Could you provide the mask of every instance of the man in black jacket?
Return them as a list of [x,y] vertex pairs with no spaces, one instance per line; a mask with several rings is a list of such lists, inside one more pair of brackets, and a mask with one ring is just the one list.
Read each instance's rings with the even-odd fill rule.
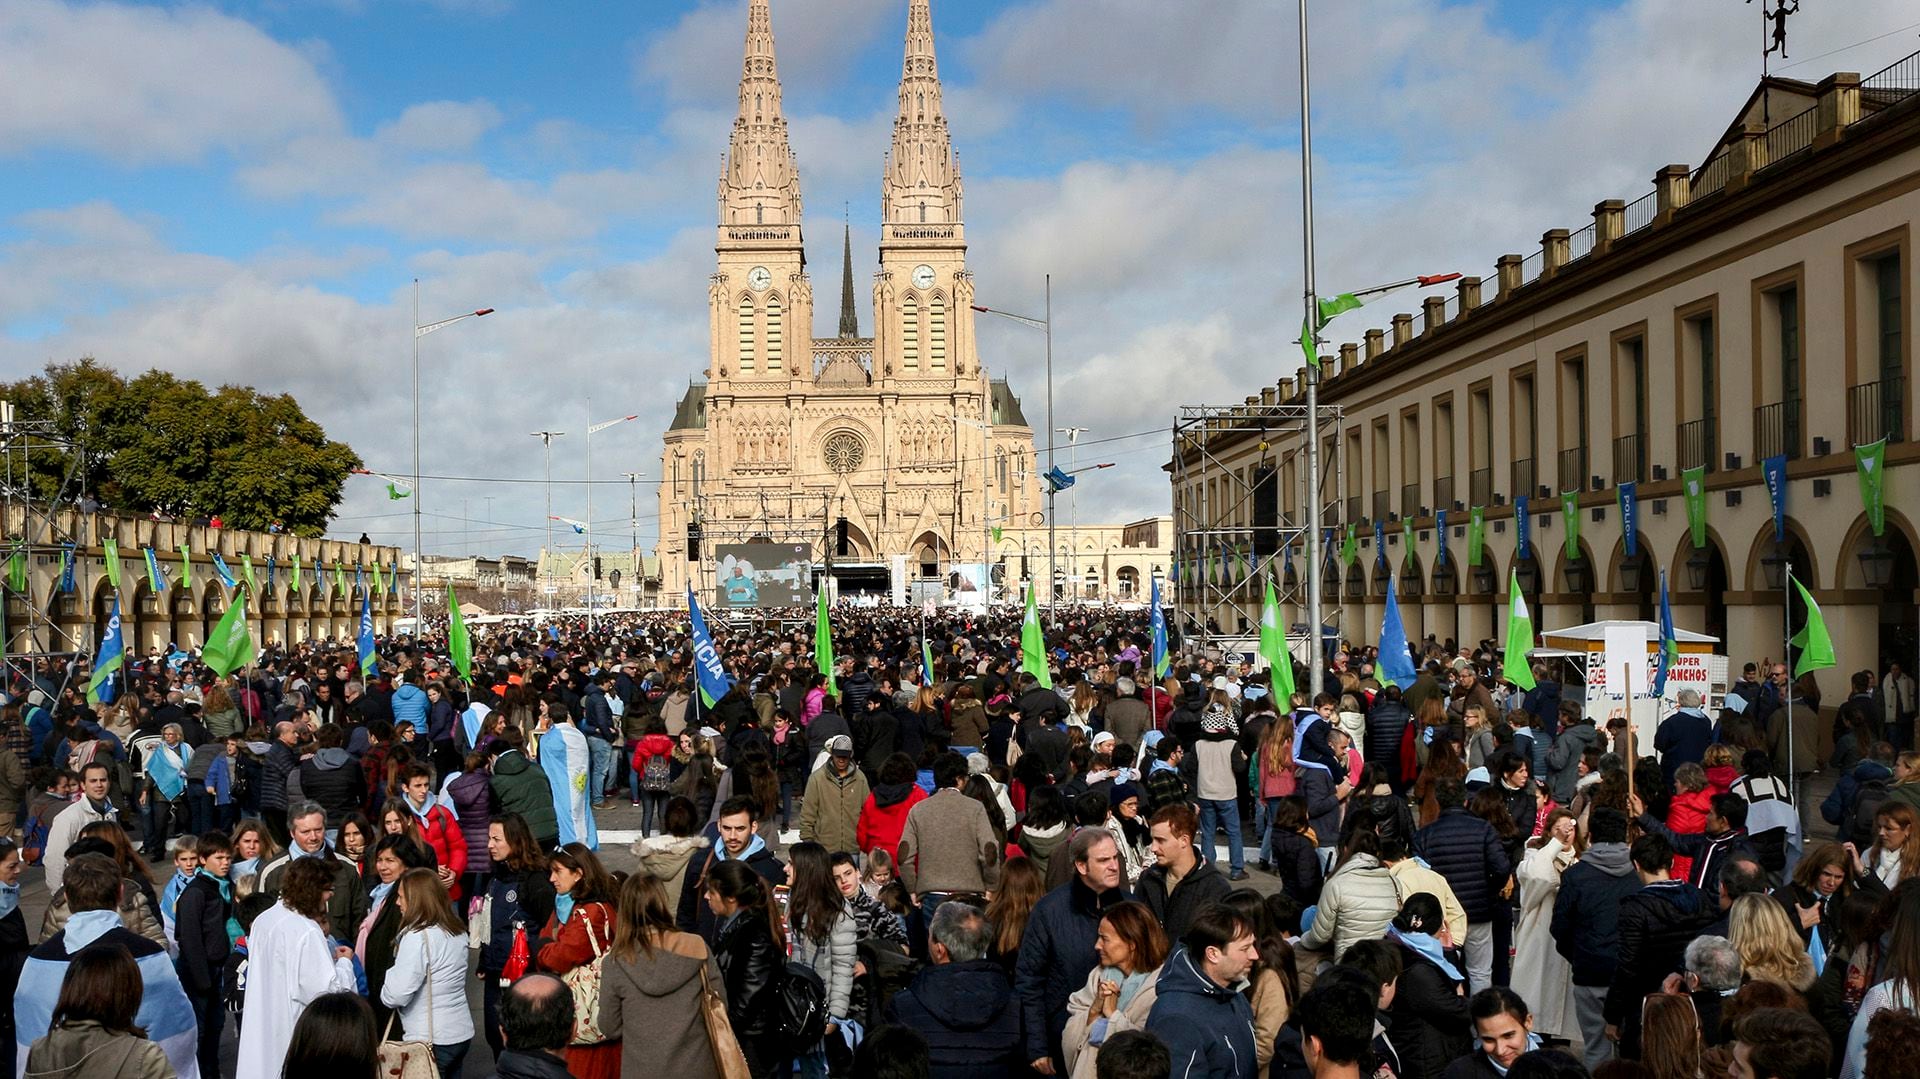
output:
[[930,965],[921,970],[908,987],[896,993],[887,1005],[887,1021],[915,1029],[928,1043],[931,1079],[972,1079],[977,1075],[998,1075],[1011,1070],[1020,1059],[1020,1012],[1001,964],[987,957],[995,931],[978,908],[961,901],[948,901],[934,910],[929,931]]
[[1716,906],[1693,884],[1670,879],[1674,852],[1666,837],[1652,832],[1635,841],[1630,852],[1642,888],[1619,901],[1616,965],[1604,1004],[1607,1037],[1618,1042],[1621,1055],[1635,1060],[1640,1056],[1641,1003],[1647,994],[1659,992],[1667,976],[1679,970],[1687,945],[1717,918]]
[[1626,842],[1627,820],[1618,810],[1601,807],[1594,809],[1589,818],[1591,845],[1563,875],[1555,901],[1550,930],[1558,952],[1571,966],[1571,995],[1582,1037],[1584,1062],[1590,1071],[1613,1057],[1613,1045],[1605,1036],[1604,1000],[1615,971],[1618,942],[1618,916],[1621,900],[1643,887],[1634,870]]
[[597,809],[611,806],[607,792],[613,776],[613,742],[617,741],[619,733],[607,694],[613,687],[614,671],[604,668],[595,675],[581,699],[580,728],[586,739],[589,750],[589,799]]
[[1493,919],[1496,905],[1504,902],[1500,895],[1514,866],[1492,825],[1467,810],[1464,784],[1459,779],[1444,779],[1435,784],[1434,797],[1441,809],[1440,817],[1415,835],[1414,853],[1445,878],[1468,917],[1468,932],[1464,947],[1470,993],[1491,985],[1493,966]]
[[1015,989],[1021,1009],[1024,1046],[1022,1057],[1043,1074],[1065,1074],[1061,1043],[1070,995],[1083,986],[1098,962],[1095,947],[1099,923],[1106,910],[1128,898],[1119,850],[1111,832],[1092,827],[1076,834],[1069,846],[1075,878],[1042,896],[1029,916],[1016,964]]
[[175,937],[178,948],[178,969],[182,985],[192,1006],[199,1031],[197,1054],[202,1076],[219,1076],[219,1047],[225,1023],[222,995],[224,973],[231,947],[226,925],[233,906],[227,897],[232,848],[226,836],[216,831],[200,836],[195,847],[200,860],[200,870],[176,899]]
[[1400,749],[1405,730],[1413,718],[1402,699],[1402,692],[1398,686],[1387,686],[1382,689],[1366,719],[1365,763],[1381,765],[1396,793],[1402,791],[1400,760]]
[[1183,803],[1166,806],[1154,812],[1149,822],[1151,841],[1157,863],[1142,874],[1138,882],[1138,896],[1164,928],[1170,941],[1182,939],[1196,912],[1225,897],[1233,887],[1214,865],[1201,859],[1194,844],[1198,818],[1191,807]]
[[1737,794],[1729,792],[1716,795],[1712,798],[1703,833],[1676,834],[1654,815],[1645,813],[1636,796],[1637,822],[1644,832],[1661,835],[1677,854],[1690,856],[1693,860],[1688,879],[1696,888],[1710,896],[1718,895],[1720,875],[1726,863],[1737,857],[1759,860],[1745,829],[1748,813],[1748,802]]
[[703,833],[712,843],[705,854],[697,854],[687,863],[676,918],[677,925],[684,932],[698,932],[711,948],[717,931],[717,920],[704,898],[704,880],[712,864],[721,861],[741,860],[771,885],[778,887],[787,885],[786,868],[757,833],[758,805],[751,797],[742,795],[731,798],[721,805],[716,823],[708,825]]
[[312,757],[300,763],[298,770],[303,795],[323,808],[326,813],[328,832],[335,837],[346,816],[358,810],[367,790],[361,765],[344,747],[344,733],[342,727],[330,725],[320,728],[315,734],[316,751]]

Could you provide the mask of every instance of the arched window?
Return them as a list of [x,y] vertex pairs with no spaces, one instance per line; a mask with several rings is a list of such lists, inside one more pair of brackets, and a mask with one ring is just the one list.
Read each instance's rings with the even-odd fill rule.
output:
[[782,306],[776,295],[768,299],[766,313],[766,339],[767,343],[765,371],[775,373],[782,371]]
[[935,370],[944,370],[946,366],[946,304],[943,296],[937,294],[930,300],[929,341],[930,367]]
[[754,314],[751,298],[743,296],[739,302],[738,315],[739,370],[744,373],[753,370],[755,349]]
[[692,486],[693,496],[697,499],[701,497],[704,477],[704,453],[695,453],[692,462]]
[[909,294],[903,301],[902,312],[902,364],[904,369],[914,371],[919,369],[920,356],[919,341],[919,306],[917,298]]
[[997,480],[1000,490],[1003,495],[1007,492],[1009,481],[1009,469],[1007,455],[1003,450],[996,453],[997,471]]

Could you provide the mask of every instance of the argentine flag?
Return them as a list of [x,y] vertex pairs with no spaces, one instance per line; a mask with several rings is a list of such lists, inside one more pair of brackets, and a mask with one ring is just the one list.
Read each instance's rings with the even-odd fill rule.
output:
[[198,1032],[193,1012],[165,946],[124,929],[114,911],[88,911],[73,915],[62,930],[35,947],[27,956],[13,1000],[18,1074],[23,1074],[31,1044],[48,1032],[55,1004],[73,956],[94,943],[125,947],[139,969],[144,990],[134,1020],[146,1032],[146,1038],[161,1048],[178,1079],[200,1079],[197,1057]]
[[571,722],[556,724],[539,739],[539,764],[546,774],[553,794],[560,843],[581,842],[590,849],[598,849],[597,830],[588,793],[589,749],[585,735]]
[[109,619],[87,688],[87,699],[90,704],[104,703],[111,704],[118,697],[117,678],[124,662],[124,646],[118,597],[117,593],[111,606]]

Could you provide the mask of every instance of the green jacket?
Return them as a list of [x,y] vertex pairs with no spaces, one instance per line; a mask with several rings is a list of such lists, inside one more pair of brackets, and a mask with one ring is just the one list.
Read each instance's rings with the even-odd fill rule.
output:
[[799,822],[799,833],[802,840],[818,842],[830,852],[858,850],[857,826],[860,813],[870,793],[869,785],[863,773],[855,766],[846,777],[834,777],[830,761],[813,773],[806,785]]
[[493,762],[491,785],[497,813],[517,813],[523,817],[536,840],[545,841],[557,836],[558,828],[553,794],[546,773],[518,750],[510,750],[497,756]]

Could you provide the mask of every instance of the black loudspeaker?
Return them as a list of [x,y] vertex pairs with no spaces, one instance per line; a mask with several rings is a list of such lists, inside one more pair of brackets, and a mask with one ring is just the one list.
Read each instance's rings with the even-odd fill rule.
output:
[[836,521],[835,527],[836,537],[836,557],[846,557],[850,555],[849,523],[845,517],[839,517]]
[[1276,470],[1270,464],[1257,469],[1252,486],[1252,521],[1253,525],[1252,548],[1256,559],[1269,557],[1278,553],[1280,548],[1279,515],[1279,496]]
[[700,545],[702,537],[702,530],[700,525],[694,523],[687,526],[687,556],[689,562],[697,562],[700,557]]

